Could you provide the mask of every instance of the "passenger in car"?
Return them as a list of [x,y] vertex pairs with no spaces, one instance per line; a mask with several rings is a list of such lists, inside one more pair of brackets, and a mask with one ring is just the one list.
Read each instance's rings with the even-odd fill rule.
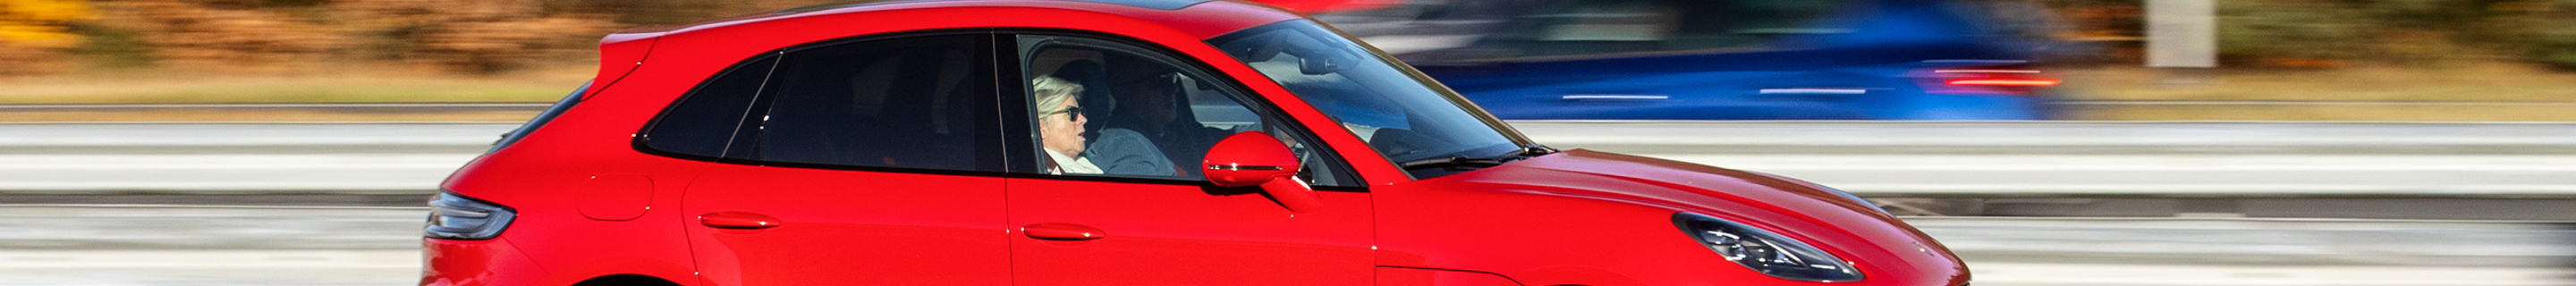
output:
[[1166,152],[1173,149],[1188,149],[1184,142],[1174,142],[1152,137],[1143,132],[1161,133],[1157,123],[1169,122],[1172,116],[1173,102],[1170,98],[1176,90],[1168,72],[1158,72],[1151,76],[1131,76],[1112,88],[1116,106],[1106,119],[1108,127],[1098,133],[1100,138],[1091,145],[1089,157],[1102,158],[1097,162],[1107,162],[1101,167],[1110,175],[1179,176],[1186,174]]
[[[1189,116],[1181,82],[1189,80],[1185,75],[1168,70],[1157,70],[1120,79],[1112,94],[1118,97],[1116,112],[1107,121],[1105,129],[1100,132],[1102,138],[1092,146],[1093,156],[1110,163],[1102,166],[1111,174],[1130,174],[1196,177],[1195,169],[1185,165],[1198,163],[1209,147],[1233,132],[1207,127]],[[1144,144],[1124,143],[1131,141]]]
[[1100,139],[1092,144],[1088,150],[1093,153],[1083,156],[1086,160],[1093,157],[1103,158],[1098,162],[1107,162],[1100,167],[1106,174],[1117,175],[1164,176],[1179,176],[1180,172],[1169,158],[1160,151],[1158,145],[1133,129],[1111,128],[1099,132]]
[[1048,154],[1047,161],[1042,164],[1050,174],[1102,174],[1102,170],[1085,157],[1085,139],[1082,134],[1086,121],[1078,99],[1084,87],[1070,81],[1050,76],[1042,76],[1032,80],[1032,88],[1036,96],[1036,111],[1042,151]]

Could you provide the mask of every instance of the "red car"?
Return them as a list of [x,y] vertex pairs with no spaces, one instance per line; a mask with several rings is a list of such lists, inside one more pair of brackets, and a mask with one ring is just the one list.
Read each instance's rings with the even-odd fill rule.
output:
[[431,204],[421,285],[665,285],[710,286],[847,285],[1963,285],[1970,279],[1963,263],[1928,236],[1854,196],[1796,179],[1656,159],[1540,146],[1414,70],[1301,15],[1261,4],[1199,0],[958,0],[891,2],[793,9],[686,26],[632,29],[605,38],[599,76],[450,177]]

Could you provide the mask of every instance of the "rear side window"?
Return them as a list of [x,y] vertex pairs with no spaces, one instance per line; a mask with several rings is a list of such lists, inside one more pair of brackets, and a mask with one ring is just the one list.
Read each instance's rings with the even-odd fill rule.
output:
[[777,70],[780,75],[768,85],[776,97],[765,115],[750,119],[759,122],[752,146],[735,146],[728,153],[732,157],[768,162],[942,170],[1000,170],[1002,161],[992,153],[999,139],[989,34],[923,36],[855,42],[787,52]]
[[777,62],[775,56],[741,64],[711,80],[683,98],[680,104],[673,106],[641,136],[642,144],[650,150],[688,157],[713,158],[724,157],[728,145],[736,135],[736,131],[746,124],[746,113],[760,96],[764,83]]

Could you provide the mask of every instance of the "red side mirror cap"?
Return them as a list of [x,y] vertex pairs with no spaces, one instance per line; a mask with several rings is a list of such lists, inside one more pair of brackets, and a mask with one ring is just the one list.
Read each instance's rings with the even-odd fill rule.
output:
[[1310,188],[1295,177],[1301,165],[1296,154],[1277,138],[1261,132],[1242,132],[1231,136],[1212,146],[1201,165],[1207,178],[1214,184],[1225,187],[1237,187],[1258,186],[1271,197],[1292,212],[1303,213],[1315,211],[1323,206],[1322,199]]
[[1227,187],[1243,187],[1260,185],[1277,179],[1291,177],[1299,172],[1300,165],[1297,157],[1290,149],[1274,137],[1262,132],[1242,132],[1227,138],[1212,146],[1201,165],[1206,178],[1216,185]]

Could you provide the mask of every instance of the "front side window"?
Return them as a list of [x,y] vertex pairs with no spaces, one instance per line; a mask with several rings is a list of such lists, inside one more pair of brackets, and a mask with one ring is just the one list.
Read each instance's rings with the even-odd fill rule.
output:
[[1489,115],[1475,109],[1461,97],[1436,87],[1437,83],[1333,31],[1311,21],[1299,20],[1266,25],[1211,38],[1211,43],[1287,89],[1333,119],[1389,160],[1407,169],[1413,177],[1425,179],[1463,171],[1488,162],[1508,160],[1503,157],[1518,157],[1539,146],[1522,141]]
[[990,34],[976,33],[873,40],[790,51],[783,55],[776,77],[765,88],[774,92],[775,101],[767,105],[767,112],[750,119],[760,124],[750,131],[750,146],[738,146],[727,152],[732,157],[769,162],[914,169],[1000,171],[1001,160],[989,152],[997,141],[999,124],[993,109],[997,98],[992,88]]
[[1074,36],[1018,35],[1030,124],[1034,164],[1030,172],[1061,175],[1203,180],[1203,157],[1216,142],[1240,132],[1267,132],[1282,139],[1305,159],[1303,178],[1315,186],[1357,186],[1356,182],[1336,164],[1331,164],[1310,144],[1312,137],[1281,127],[1280,118],[1267,115],[1257,102],[1250,102],[1244,91],[1194,65],[1161,52],[1119,42]]

